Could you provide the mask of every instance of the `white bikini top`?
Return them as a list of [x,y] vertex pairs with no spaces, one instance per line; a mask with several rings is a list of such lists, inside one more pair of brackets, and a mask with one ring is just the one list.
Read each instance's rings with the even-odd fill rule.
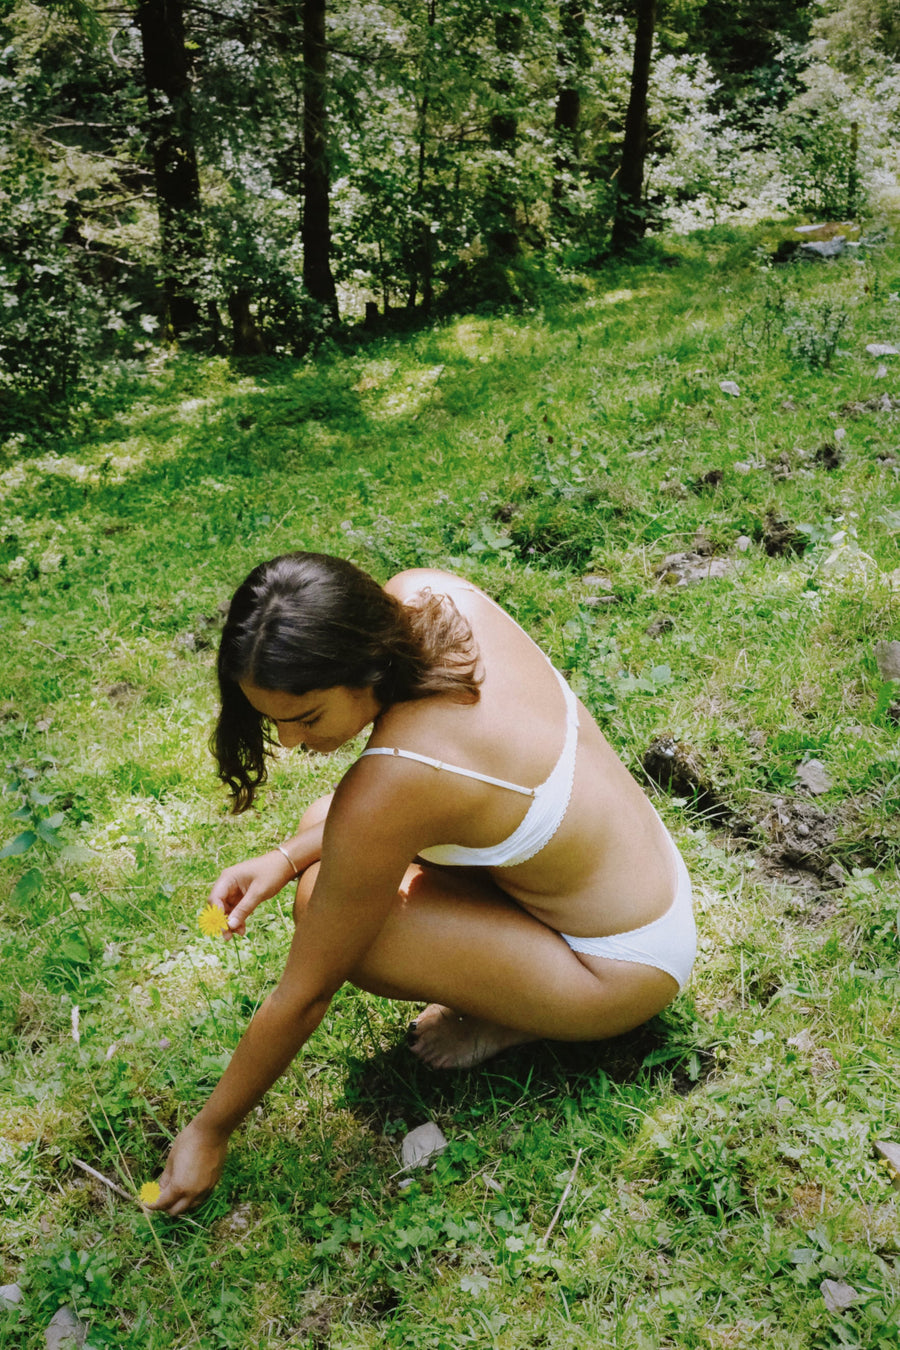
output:
[[454,844],[438,845],[422,849],[419,854],[428,861],[445,865],[514,866],[531,858],[543,848],[558,830],[566,813],[572,790],[577,746],[578,716],[577,699],[561,674],[551,666],[564,693],[566,704],[566,733],[561,753],[549,776],[536,787],[530,788],[437,760],[411,751],[387,747],[377,747],[364,750],[361,755],[384,755],[413,760],[436,769],[471,778],[531,797],[532,802],[522,822],[504,841],[486,848],[473,848]]

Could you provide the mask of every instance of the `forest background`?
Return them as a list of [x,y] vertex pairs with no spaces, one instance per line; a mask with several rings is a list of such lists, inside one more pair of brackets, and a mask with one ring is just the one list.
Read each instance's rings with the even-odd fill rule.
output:
[[[754,1350],[761,1344],[894,1350],[900,1325],[897,1223],[900,851],[900,501],[900,248],[897,243],[898,11],[888,0],[828,0],[827,4],[535,5],[88,5],[4,5],[0,110],[0,751],[4,765],[0,865],[0,1345],[45,1350],[51,1325],[122,1350],[364,1347]],[[506,606],[563,669],[678,838],[694,877],[701,949],[691,987],[651,1026],[602,1047],[527,1046],[473,1072],[439,1076],[413,1061],[403,1041],[409,1008],[342,989],[312,1042],[235,1139],[221,1186],[199,1212],[173,1224],[136,1203],[281,969],[290,930],[287,892],[258,913],[246,942],[224,945],[197,930],[197,916],[219,867],[270,847],[353,757],[278,756],[256,809],[229,818],[205,743],[214,708],[214,651],[228,595],[259,558],[296,546],[348,555],[381,579],[404,566],[441,565],[470,576]],[[404,1170],[403,1139],[426,1120],[440,1124],[448,1146],[423,1169]]]
[[595,266],[662,224],[682,229],[784,208],[842,219],[888,188],[897,169],[900,23],[893,0],[737,0],[640,1],[634,6],[432,0],[395,4],[257,3],[235,0],[220,6],[160,0],[120,6],[67,0],[49,6],[5,0],[0,61],[0,373],[7,419],[71,401],[79,389],[116,376],[121,361],[142,360],[162,337],[235,354],[303,354],[343,317],[436,313],[533,298],[542,281]]

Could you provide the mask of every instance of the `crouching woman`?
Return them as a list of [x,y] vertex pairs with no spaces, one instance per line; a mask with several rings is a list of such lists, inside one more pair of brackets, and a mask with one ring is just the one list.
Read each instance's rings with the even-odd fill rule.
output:
[[382,587],[350,563],[321,554],[291,553],[257,566],[232,599],[217,663],[222,707],[213,743],[221,778],[231,790],[235,812],[249,808],[264,777],[273,742],[328,754],[371,728],[365,748],[331,794],[310,806],[294,836],[220,874],[209,898],[226,913],[231,933],[242,934],[256,906],[296,880],[295,931],[283,976],[253,1019],[212,1096],[172,1145],[156,1207],[176,1216],[203,1200],[221,1175],[229,1136],[313,1034],[337,989],[347,981],[374,994],[427,1005],[413,1023],[412,1051],[435,1068],[470,1067],[513,1045],[543,1038],[582,1042],[617,1035],[644,1022],[668,1004],[689,977],[696,945],[689,880],[682,859],[658,815],[560,674],[515,621],[479,589],[453,574],[425,569],[402,572]]

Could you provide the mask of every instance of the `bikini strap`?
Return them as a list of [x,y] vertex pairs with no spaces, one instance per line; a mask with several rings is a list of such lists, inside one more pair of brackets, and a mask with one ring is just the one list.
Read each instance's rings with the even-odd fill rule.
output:
[[475,771],[445,763],[430,757],[403,749],[388,747],[374,747],[362,751],[359,758],[369,755],[380,755],[396,757],[412,760],[431,767],[507,789],[534,798],[537,789],[526,787]]

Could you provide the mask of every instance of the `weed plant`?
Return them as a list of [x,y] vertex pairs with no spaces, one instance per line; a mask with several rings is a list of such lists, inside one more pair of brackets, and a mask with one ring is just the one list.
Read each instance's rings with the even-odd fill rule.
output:
[[[37,1348],[58,1305],[74,1307],[95,1347],[563,1348],[895,1347],[900,1329],[896,1193],[872,1143],[898,1141],[899,686],[880,671],[875,644],[900,639],[900,357],[869,355],[867,343],[900,344],[900,249],[889,238],[850,257],[778,272],[760,264],[785,227],[748,232],[713,231],[671,244],[668,255],[583,279],[578,297],[522,313],[472,316],[323,352],[314,360],[235,364],[168,353],[84,406],[65,435],[9,438],[2,450],[0,749],[5,767],[0,1080],[0,1282],[19,1282],[24,1301],[0,1313],[0,1344]],[[569,676],[678,838],[694,874],[701,947],[692,986],[652,1025],[608,1045],[523,1047],[474,1072],[440,1075],[411,1060],[403,1040],[410,1009],[344,989],[301,1056],[235,1140],[221,1187],[190,1219],[150,1218],[78,1166],[85,1162],[131,1194],[157,1174],[168,1143],[210,1090],[256,1006],[280,972],[290,935],[287,891],[256,914],[246,941],[224,945],[197,932],[196,915],[222,865],[271,846],[354,757],[279,756],[256,809],[228,817],[206,744],[214,711],[214,654],[224,601],[259,559],[297,546],[344,553],[383,579],[401,567],[436,564],[465,573],[509,608]],[[433,1168],[404,1176],[398,1152],[405,1131],[435,1118],[450,1141]],[[662,738],[690,768],[664,792],[648,781],[647,749]],[[813,760],[822,767],[815,797],[798,774]]]

